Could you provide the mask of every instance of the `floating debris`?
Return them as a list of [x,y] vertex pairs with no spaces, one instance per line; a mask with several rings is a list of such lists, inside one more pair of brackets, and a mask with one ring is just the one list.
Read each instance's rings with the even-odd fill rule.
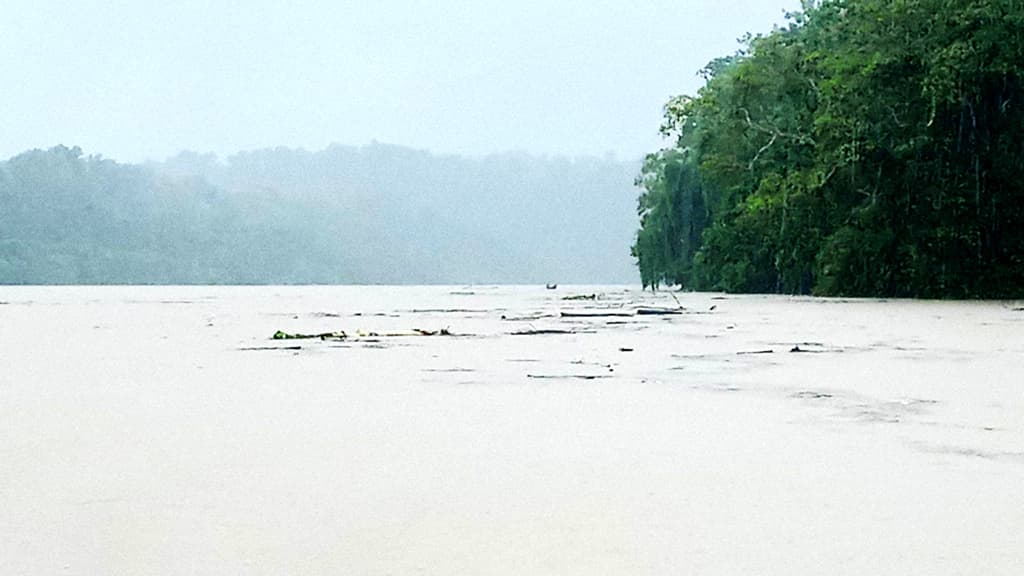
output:
[[358,330],[356,333],[358,337],[363,338],[369,337],[373,338],[388,337],[430,336],[451,336],[453,335],[448,328],[437,330],[427,330],[415,328],[414,329],[402,331],[390,331],[382,332]]
[[580,295],[576,295],[566,296],[561,299],[564,301],[573,301],[596,300],[598,295],[594,294],[582,294]]
[[678,315],[684,313],[684,309],[680,308],[638,308],[636,311],[636,315]]
[[[819,349],[815,349],[801,348],[800,345],[795,345],[788,351],[791,353],[820,353],[825,352],[828,350]],[[813,343],[803,343],[804,346],[822,346],[821,344]]]
[[445,328],[438,330],[431,331],[417,328],[412,331],[418,335],[427,336],[450,336],[452,335],[448,328]]
[[833,397],[833,394],[813,391],[808,390],[797,392],[791,396],[795,398],[808,399],[828,399]]
[[314,334],[288,333],[278,330],[273,334],[272,339],[275,340],[287,340],[310,339],[319,339],[323,340],[330,339],[345,339],[349,336],[344,332],[333,332]]
[[540,313],[536,314],[523,316],[511,316],[501,315],[499,319],[506,321],[527,321],[538,320],[542,318],[547,318],[554,317],[554,314],[549,314]]
[[279,330],[272,336],[272,340],[294,340],[309,339],[332,340],[345,340],[353,337],[363,339],[370,338],[393,337],[424,336],[453,336],[449,329],[445,328],[437,330],[428,330],[417,328],[405,331],[392,331],[382,332],[359,330],[352,336],[343,331],[332,332],[313,334],[289,333]]

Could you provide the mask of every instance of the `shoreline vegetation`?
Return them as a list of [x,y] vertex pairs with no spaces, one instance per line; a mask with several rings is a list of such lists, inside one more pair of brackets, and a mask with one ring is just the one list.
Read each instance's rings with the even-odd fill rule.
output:
[[319,151],[279,148],[242,152],[223,159],[187,151],[161,162],[125,164],[64,146],[28,151],[0,163],[0,284],[108,285],[427,284],[569,283],[582,284],[634,282],[636,272],[627,248],[635,228],[633,178],[641,162],[588,157],[536,156],[515,152],[479,157],[445,156],[399,146],[375,143],[360,147],[333,145]]
[[[705,83],[696,94],[673,97],[665,105],[661,131],[670,144],[639,162],[505,153],[466,159],[376,143],[360,148],[333,145],[321,151],[279,148],[242,152],[224,159],[186,151],[161,163],[123,164],[64,145],[28,151],[0,163],[0,285],[327,285],[554,284],[623,283],[639,277],[644,288],[671,287],[689,291],[887,298],[1024,299],[1024,5],[1015,0],[964,1],[804,0],[802,10],[788,14],[788,24],[764,35],[745,37],[738,52],[714,60],[699,72]],[[637,224],[630,210],[630,181],[638,170]]]
[[643,190],[637,206],[641,224],[632,249],[645,287],[679,286],[687,290],[853,296],[941,298],[1022,298],[1024,287],[1024,4],[1005,0],[950,2],[931,0],[913,2],[824,0],[804,3],[802,11],[788,14],[789,24],[763,36],[747,36],[739,52],[713,61],[700,72],[706,83],[695,96],[676,96],[665,105],[662,132],[673,145],[648,156],[636,184]]

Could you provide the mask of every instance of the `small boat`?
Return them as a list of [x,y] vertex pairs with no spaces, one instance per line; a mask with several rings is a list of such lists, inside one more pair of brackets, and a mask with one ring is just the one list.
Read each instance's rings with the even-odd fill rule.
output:
[[558,285],[556,284],[549,283],[547,284],[546,285],[546,289],[551,290],[557,289]]

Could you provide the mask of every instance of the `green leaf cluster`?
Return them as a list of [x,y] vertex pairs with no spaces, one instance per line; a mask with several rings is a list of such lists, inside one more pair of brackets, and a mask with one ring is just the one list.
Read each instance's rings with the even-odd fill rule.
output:
[[701,73],[707,82],[695,96],[675,97],[666,104],[662,133],[673,140],[673,148],[649,155],[640,178],[640,228],[633,249],[645,286],[679,285],[689,289],[834,295],[925,297],[1014,297],[1024,292],[1024,0],[824,0],[804,3],[802,11],[789,15],[788,26],[746,40],[741,52],[713,61]]

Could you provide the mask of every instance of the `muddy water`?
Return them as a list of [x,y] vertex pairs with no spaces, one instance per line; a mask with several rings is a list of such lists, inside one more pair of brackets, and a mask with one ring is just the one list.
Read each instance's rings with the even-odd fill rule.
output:
[[[644,294],[619,287],[291,287],[0,288],[0,574],[964,574],[1019,574],[1024,560],[1024,315],[1019,303],[880,302],[699,295]],[[275,330],[296,333],[346,332],[347,338],[273,341]],[[637,307],[685,307],[684,314],[634,316]],[[411,336],[409,329],[444,329],[452,336]],[[595,300],[562,301],[562,297],[595,294]]]

